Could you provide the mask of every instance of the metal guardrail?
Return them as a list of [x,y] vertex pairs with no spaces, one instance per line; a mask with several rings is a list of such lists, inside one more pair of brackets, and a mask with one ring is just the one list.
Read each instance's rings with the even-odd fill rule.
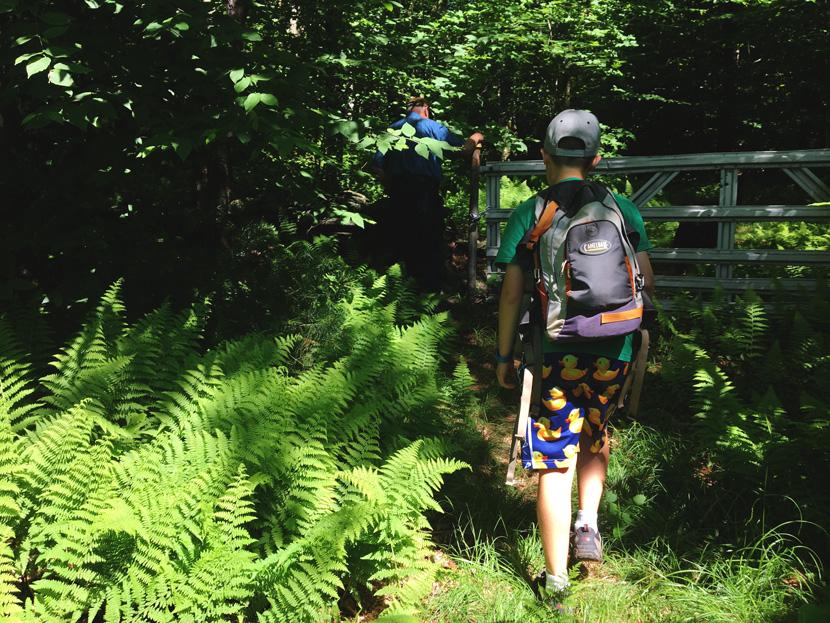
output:
[[[799,251],[747,250],[735,248],[736,225],[740,222],[770,222],[789,221],[830,222],[830,206],[784,205],[737,205],[739,171],[746,169],[781,169],[815,202],[830,202],[830,188],[810,168],[830,167],[830,149],[815,150],[685,154],[678,155],[623,157],[603,160],[594,173],[600,175],[625,175],[651,173],[650,178],[632,193],[630,198],[640,209],[645,221],[678,221],[715,222],[719,225],[716,248],[680,249],[651,249],[650,254],[653,262],[658,265],[665,263],[694,263],[715,264],[715,278],[660,275],[655,275],[658,288],[705,290],[719,286],[728,291],[812,288],[816,282],[806,279],[733,278],[735,264],[751,263],[830,266],[830,251]],[[502,176],[542,176],[545,172],[543,161],[490,163],[480,168],[479,174],[484,177],[486,194],[487,274],[497,273],[493,265],[500,244],[501,224],[507,220],[512,210],[500,208],[500,181]],[[642,208],[682,171],[720,170],[720,193],[718,206],[674,206]]]

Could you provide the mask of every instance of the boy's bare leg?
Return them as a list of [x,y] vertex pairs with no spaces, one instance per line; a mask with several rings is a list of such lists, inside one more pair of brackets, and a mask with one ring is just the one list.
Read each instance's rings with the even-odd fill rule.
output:
[[608,467],[610,445],[607,440],[599,453],[593,453],[589,450],[593,440],[589,435],[582,433],[580,437],[580,450],[577,461],[579,508],[593,514],[598,512],[600,500],[602,495]]
[[567,569],[571,514],[571,493],[575,468],[573,464],[568,470],[548,470],[540,472],[539,478],[537,504],[537,515],[544,552],[547,571],[561,577],[567,575]]

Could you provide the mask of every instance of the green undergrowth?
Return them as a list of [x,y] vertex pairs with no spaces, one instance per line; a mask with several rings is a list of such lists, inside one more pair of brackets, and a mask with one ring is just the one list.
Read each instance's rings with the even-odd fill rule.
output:
[[[589,575],[580,578],[580,570],[572,569],[572,592],[563,602],[573,613],[558,619],[588,623],[701,622],[729,622],[754,623],[782,621],[799,608],[809,614],[807,602],[810,597],[803,564],[797,554],[798,546],[787,533],[772,531],[760,540],[730,554],[703,553],[696,560],[678,559],[670,548],[658,541],[630,550],[609,547],[603,565],[592,568]],[[454,552],[455,570],[445,572],[424,613],[425,620],[446,623],[500,623],[543,622],[557,616],[551,604],[536,598],[526,577],[517,573],[512,555],[519,550],[536,564],[542,561],[541,543],[536,533],[530,532],[499,541],[482,539]]]
[[432,588],[436,567],[426,512],[441,512],[435,496],[445,477],[465,467],[442,442],[441,413],[460,398],[458,381],[442,373],[444,343],[451,333],[445,314],[416,314],[386,277],[366,286],[352,285],[342,297],[332,299],[325,332],[313,331],[309,335],[253,333],[206,348],[202,340],[206,321],[202,310],[161,308],[134,321],[128,319],[118,283],[107,291],[88,320],[42,370],[29,329],[38,323],[21,323],[15,313],[0,317],[0,620],[16,623],[82,621],[127,622],[212,621],[309,622],[334,621],[384,609],[387,621],[411,621],[417,606]]
[[[587,572],[573,570],[573,594],[566,600],[574,615],[560,620],[625,622],[662,621],[785,622],[814,623],[827,620],[824,571],[828,562],[830,501],[821,482],[828,466],[830,376],[829,310],[825,291],[821,287],[800,305],[765,305],[754,293],[732,300],[718,292],[712,301],[681,297],[652,331],[652,347],[640,414],[635,420],[622,411],[613,419],[611,460],[599,517],[607,559]],[[519,490],[503,487],[504,467],[493,453],[506,453],[517,394],[493,388],[493,370],[480,364],[472,367],[479,385],[464,407],[460,455],[475,469],[449,477],[445,492],[454,530],[440,539],[456,566],[445,569],[422,614],[424,620],[447,622],[549,621],[556,615],[549,606],[536,600],[529,581],[544,565],[540,540],[536,531],[532,480]],[[493,332],[486,325],[467,328],[469,359],[482,358],[492,351]]]
[[[659,517],[658,498],[673,499],[662,483],[664,472],[679,458],[677,439],[664,439],[658,431],[633,423],[614,430],[616,452],[612,453],[606,497],[600,516],[600,528],[605,537],[605,562],[586,571],[577,566],[571,569],[573,592],[564,602],[574,613],[559,619],[586,622],[738,622],[755,623],[791,620],[799,609],[808,614],[820,576],[816,554],[799,539],[804,527],[796,523],[781,525],[754,537],[756,526],[751,521],[740,528],[746,540],[740,544],[694,541],[695,535],[681,536],[684,553],[678,553],[677,533]],[[475,520],[470,513],[460,518],[448,550],[455,566],[443,571],[422,615],[424,620],[446,623],[477,622],[498,623],[546,621],[557,615],[551,604],[538,600],[530,586],[530,579],[545,565],[540,538],[530,513],[519,514],[506,509],[506,521],[496,500],[489,517],[478,509]],[[616,510],[607,502],[610,494],[615,500]],[[650,527],[637,529],[638,522],[646,522]],[[653,534],[647,541],[642,538],[644,531]]]

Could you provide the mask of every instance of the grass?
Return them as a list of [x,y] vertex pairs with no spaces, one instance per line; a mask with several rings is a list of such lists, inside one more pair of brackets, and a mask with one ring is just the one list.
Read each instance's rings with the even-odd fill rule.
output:
[[541,542],[535,530],[515,531],[506,537],[492,538],[469,522],[457,534],[458,542],[450,553],[455,565],[444,572],[422,614],[422,619],[437,623],[528,623],[555,619],[585,623],[643,623],[647,622],[686,623],[760,623],[786,621],[803,604],[807,613],[816,608],[808,605],[817,576],[805,568],[801,555],[810,553],[782,529],[770,531],[748,546],[732,551],[702,551],[696,560],[678,559],[666,543],[656,540],[646,546],[627,549],[617,546],[608,549],[605,562],[581,574],[577,569],[572,570],[573,591],[564,604],[573,610],[571,615],[558,615],[551,605],[537,600],[529,584],[529,576],[543,565]]
[[[519,490],[503,487],[503,465],[496,459],[507,452],[503,438],[511,423],[508,410],[500,403],[506,397],[488,387],[479,391],[468,412],[468,421],[489,438],[486,444],[477,448],[476,471],[460,475],[448,490],[448,528],[440,542],[453,564],[444,569],[419,618],[436,623],[501,623],[561,620],[597,623],[689,622],[760,623],[827,621],[821,606],[809,605],[821,581],[817,557],[790,534],[803,528],[798,521],[764,532],[763,524],[750,513],[745,526],[723,526],[722,534],[711,526],[695,526],[695,516],[676,521],[678,514],[694,515],[694,504],[684,497],[697,485],[678,489],[677,482],[696,478],[681,437],[620,417],[611,437],[612,449],[605,496],[600,513],[600,526],[605,537],[606,561],[587,570],[573,569],[573,594],[565,601],[574,613],[560,616],[550,605],[536,600],[529,579],[544,566],[541,543],[534,524],[534,481],[527,479]],[[735,547],[722,542],[726,535],[745,534],[749,542]]]
[[535,528],[535,480],[521,474],[516,489],[503,486],[507,451],[515,415],[517,394],[496,387],[491,359],[495,339],[494,320],[488,306],[469,301],[450,311],[459,321],[461,348],[472,373],[472,396],[454,398],[452,411],[455,422],[446,432],[456,442],[456,454],[474,466],[473,471],[451,477],[445,490],[447,514],[436,521],[442,527],[436,540],[452,563],[443,570],[419,617],[423,621],[446,623],[562,621],[632,623],[825,623],[830,620],[830,599],[823,595],[822,561],[827,561],[828,540],[815,509],[806,509],[807,494],[815,485],[786,492],[767,488],[763,474],[778,469],[771,478],[783,478],[794,465],[775,468],[762,462],[749,478],[727,473],[715,454],[701,442],[688,411],[694,389],[676,360],[665,365],[666,346],[657,339],[641,412],[636,421],[618,413],[612,422],[611,455],[605,495],[600,508],[600,527],[605,541],[605,562],[572,571],[573,591],[565,602],[572,612],[563,616],[534,596],[529,580],[544,566],[541,543]]
[[423,613],[425,620],[444,623],[462,622],[479,623],[530,623],[549,620],[555,613],[553,606],[537,601],[526,576],[516,566],[517,561],[516,554],[528,554],[538,557],[541,553],[541,549],[532,537],[489,538],[469,520],[464,527],[458,529],[456,545],[450,551],[455,567],[444,572]]

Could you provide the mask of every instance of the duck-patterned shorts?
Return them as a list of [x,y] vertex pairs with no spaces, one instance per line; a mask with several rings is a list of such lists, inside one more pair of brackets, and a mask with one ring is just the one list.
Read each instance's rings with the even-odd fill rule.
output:
[[546,353],[544,357],[542,388],[542,402],[538,418],[529,418],[522,453],[522,462],[525,470],[569,468],[576,460],[580,447],[580,435],[589,435],[591,442],[589,448],[591,452],[599,452],[607,441],[606,425],[615,408],[619,392],[629,371],[630,363],[588,354]]

